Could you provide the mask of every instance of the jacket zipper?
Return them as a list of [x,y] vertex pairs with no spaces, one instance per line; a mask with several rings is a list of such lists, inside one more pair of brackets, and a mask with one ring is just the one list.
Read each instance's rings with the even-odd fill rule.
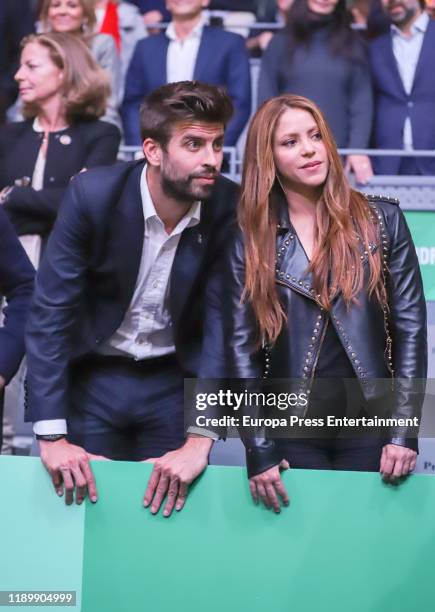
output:
[[[320,355],[320,351],[323,344],[330,318],[328,314],[328,318],[326,319],[326,323],[322,331],[322,335],[321,336],[317,354],[312,370],[310,381],[308,389],[311,391],[312,386],[315,372]],[[289,284],[279,279],[275,279],[277,283],[289,288],[306,297],[308,297],[305,293],[301,291]],[[303,414],[302,419],[306,416],[309,406],[309,399],[307,405]]]

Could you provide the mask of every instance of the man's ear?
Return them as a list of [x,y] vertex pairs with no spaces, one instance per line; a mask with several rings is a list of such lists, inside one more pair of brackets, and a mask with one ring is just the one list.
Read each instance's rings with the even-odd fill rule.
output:
[[155,167],[159,167],[161,163],[162,155],[162,149],[160,144],[156,141],[150,138],[146,138],[143,143],[143,152],[148,164]]

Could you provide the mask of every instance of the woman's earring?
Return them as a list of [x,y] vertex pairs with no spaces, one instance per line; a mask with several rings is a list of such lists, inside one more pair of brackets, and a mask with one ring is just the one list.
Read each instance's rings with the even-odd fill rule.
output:
[[88,29],[88,20],[87,18],[82,22],[81,29],[83,34],[87,33]]

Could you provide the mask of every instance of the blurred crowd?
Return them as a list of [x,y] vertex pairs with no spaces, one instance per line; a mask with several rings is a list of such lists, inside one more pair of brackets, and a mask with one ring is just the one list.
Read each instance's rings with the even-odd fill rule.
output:
[[[313,99],[326,115],[339,147],[355,150],[344,160],[360,184],[367,183],[373,174],[435,174],[435,158],[412,157],[412,149],[435,149],[435,80],[431,63],[435,48],[434,1],[428,0],[427,7],[418,0],[311,0],[131,0],[2,0],[0,7],[0,131],[0,200],[35,265],[56,217],[57,209],[72,175],[90,168],[115,162],[120,144],[140,146],[139,109],[144,96],[167,82],[195,80],[226,87],[236,109],[226,133],[226,146],[236,146],[256,105],[281,93],[292,92]],[[369,147],[410,150],[407,157],[380,157],[374,162],[360,151]],[[259,75],[253,82],[253,64],[260,62]],[[39,237],[37,243],[27,236]]]

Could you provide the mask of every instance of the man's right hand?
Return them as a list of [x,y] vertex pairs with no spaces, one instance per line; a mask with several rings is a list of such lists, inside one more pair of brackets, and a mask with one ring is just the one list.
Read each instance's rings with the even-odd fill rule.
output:
[[86,497],[87,491],[92,502],[97,502],[97,492],[95,480],[90,466],[88,453],[81,447],[71,444],[66,439],[62,439],[57,441],[39,441],[41,458],[44,465],[51,477],[55,489],[58,495],[62,496],[65,488],[65,503],[70,506],[74,500],[74,489],[76,503],[81,504]]
[[281,507],[278,495],[281,499],[284,506],[289,506],[289,499],[286,490],[281,478],[280,469],[289,469],[289,464],[286,460],[282,460],[280,464],[269,469],[249,479],[249,485],[252,497],[256,505],[261,498],[267,509],[273,508],[276,513],[280,513]]

